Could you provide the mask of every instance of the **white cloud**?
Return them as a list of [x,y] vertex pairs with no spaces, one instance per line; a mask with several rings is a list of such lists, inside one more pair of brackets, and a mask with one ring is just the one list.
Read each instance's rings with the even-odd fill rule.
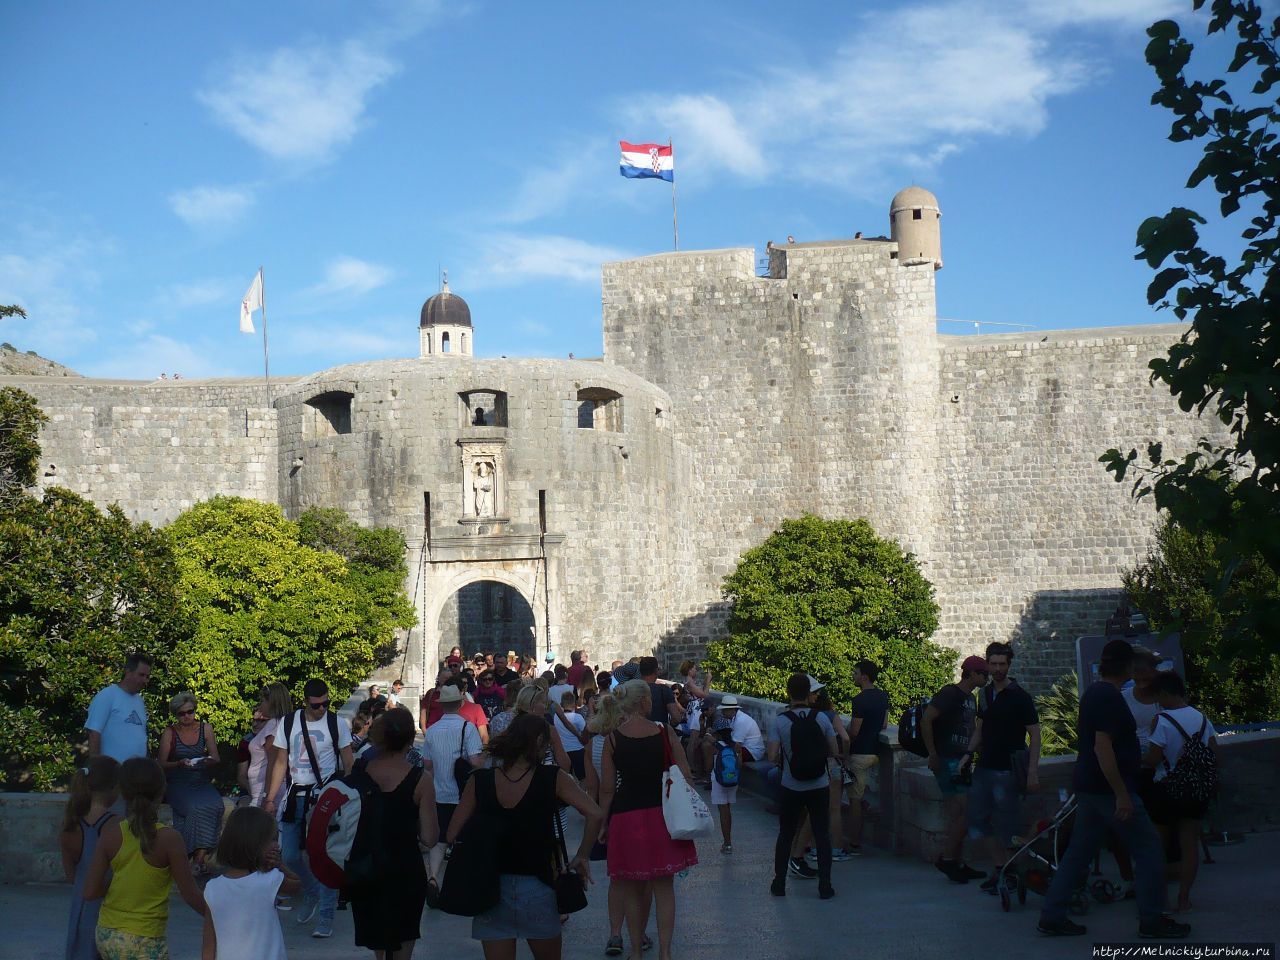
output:
[[214,227],[227,225],[236,221],[247,212],[254,202],[254,194],[249,188],[240,186],[226,187],[208,185],[177,191],[171,194],[168,199],[171,208],[176,215],[193,227]]
[[385,284],[392,275],[392,271],[383,266],[347,256],[341,256],[331,261],[327,266],[324,279],[310,290],[316,294],[365,294]]
[[469,274],[467,289],[478,289],[484,286],[504,285],[539,278],[557,279],[577,283],[598,284],[603,262],[629,258],[631,254],[620,249],[586,242],[575,238],[555,235],[522,235],[503,233],[482,238],[480,260]]
[[751,181],[789,178],[837,186],[873,197],[913,175],[934,171],[944,158],[983,138],[1033,137],[1049,123],[1049,101],[1083,87],[1106,63],[1085,38],[1074,35],[1063,43],[1062,28],[1130,28],[1168,13],[1173,0],[1021,0],[937,0],[856,17],[847,39],[825,63],[798,62],[767,68],[758,76],[721,89],[640,98],[619,108],[620,127],[669,132],[675,141],[677,177],[696,183],[726,174]]
[[152,334],[130,342],[83,367],[80,372],[93,377],[136,379],[153,379],[163,372],[171,376],[176,372],[186,379],[230,375],[234,373],[232,369],[211,359],[211,351],[207,344],[181,342],[160,334]]
[[313,161],[326,159],[335,149],[348,143],[364,124],[369,95],[398,71],[399,65],[373,44],[354,39],[337,44],[314,42],[278,49],[264,58],[259,53],[245,53],[224,68],[220,77],[197,95],[221,123],[248,142],[276,160]]
[[321,321],[286,325],[273,334],[273,348],[278,348],[282,356],[311,358],[322,367],[371,359],[416,356],[418,347],[415,317],[408,320],[402,316],[377,318],[364,318],[347,322]]
[[[97,263],[108,251],[107,245],[82,238],[63,239],[51,236],[25,237],[26,254],[0,254],[0,303],[21,305],[27,312],[27,318],[13,317],[0,322],[0,340],[11,342],[21,350],[34,349],[43,356],[74,367],[76,354],[92,345],[98,336],[82,303],[98,284]],[[26,233],[19,224],[13,232]]]
[[213,304],[219,302],[230,303],[233,307],[237,305],[239,298],[233,285],[225,280],[208,279],[187,283],[172,284],[161,288],[156,292],[155,303],[160,310],[180,311]]

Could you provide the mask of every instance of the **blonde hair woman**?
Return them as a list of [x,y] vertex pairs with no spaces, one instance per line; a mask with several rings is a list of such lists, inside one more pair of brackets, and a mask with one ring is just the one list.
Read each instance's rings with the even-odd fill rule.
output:
[[541,718],[547,723],[549,732],[549,747],[543,763],[554,765],[569,771],[571,763],[549,714],[549,707],[553,706],[554,712],[559,714],[567,727],[570,723],[564,719],[563,709],[559,704],[551,705],[546,688],[535,681],[522,687],[518,696],[514,712],[516,717],[527,714]]
[[674,875],[698,862],[693,841],[672,839],[667,830],[661,807],[662,781],[668,764],[676,763],[688,779],[688,763],[672,727],[648,719],[653,700],[647,682],[638,679],[624,682],[613,694],[624,717],[605,744],[602,756],[600,794],[605,821],[600,840],[608,843],[608,871],[612,883],[617,885],[624,901],[632,960],[641,960],[644,928],[647,918],[650,889],[656,903],[660,960],[670,960],[675,921]]

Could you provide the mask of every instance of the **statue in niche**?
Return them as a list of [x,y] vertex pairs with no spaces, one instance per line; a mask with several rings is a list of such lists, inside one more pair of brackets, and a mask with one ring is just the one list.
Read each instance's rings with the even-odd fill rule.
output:
[[486,419],[485,412],[483,407],[476,407],[473,419],[473,426],[486,426]]
[[480,461],[475,464],[472,482],[475,517],[485,517],[494,515],[494,466],[492,462],[486,461]]

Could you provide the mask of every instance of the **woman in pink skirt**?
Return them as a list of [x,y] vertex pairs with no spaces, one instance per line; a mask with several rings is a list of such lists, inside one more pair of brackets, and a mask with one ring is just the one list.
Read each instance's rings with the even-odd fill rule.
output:
[[671,727],[648,720],[652,702],[648,683],[638,679],[624,683],[612,692],[626,718],[606,741],[602,757],[600,804],[605,817],[600,840],[607,841],[609,877],[624,895],[631,960],[640,960],[650,897],[656,901],[660,960],[670,960],[675,920],[675,901],[673,880],[676,873],[698,863],[693,841],[671,839],[660,808],[663,773],[672,762],[678,763],[686,778],[690,777],[687,761]]

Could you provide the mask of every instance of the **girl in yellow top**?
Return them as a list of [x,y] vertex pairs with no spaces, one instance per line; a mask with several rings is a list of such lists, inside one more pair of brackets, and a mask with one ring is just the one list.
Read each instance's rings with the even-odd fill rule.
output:
[[183,840],[177,831],[157,824],[158,809],[166,787],[162,769],[154,759],[139,757],[125,761],[120,768],[119,787],[126,804],[126,818],[109,823],[103,830],[91,862],[83,894],[86,901],[105,897],[99,914],[96,938],[97,948],[104,960],[169,960],[166,933],[170,885],[175,882],[184,901],[202,916],[207,911],[204,898],[193,880]]

